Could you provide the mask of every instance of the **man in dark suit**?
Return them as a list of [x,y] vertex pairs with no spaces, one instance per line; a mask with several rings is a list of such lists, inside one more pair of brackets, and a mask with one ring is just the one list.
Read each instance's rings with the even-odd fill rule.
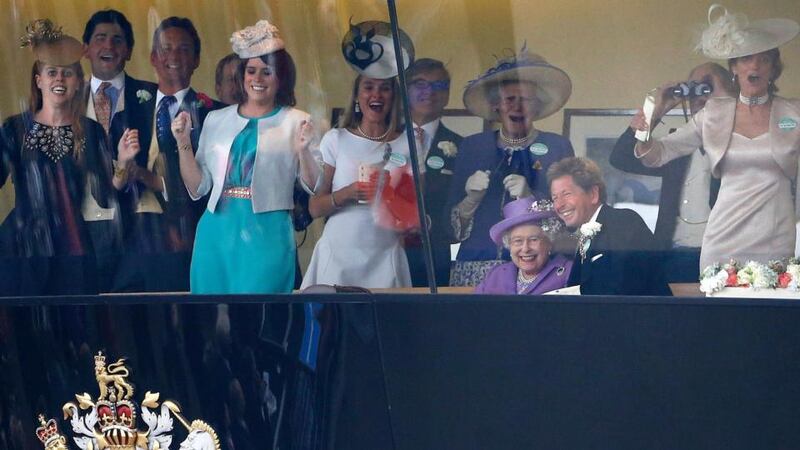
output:
[[657,257],[657,249],[653,235],[639,215],[632,210],[612,208],[604,203],[606,199],[606,188],[599,168],[595,162],[585,158],[566,158],[549,167],[548,176],[554,208],[567,227],[577,231],[579,238],[578,247],[568,285],[580,285],[582,294],[599,295],[670,295],[669,289],[663,280],[661,262]]
[[[456,156],[462,137],[449,129],[441,122],[442,114],[449,100],[450,75],[441,61],[426,58],[416,60],[407,70],[409,102],[415,133],[417,149],[421,168],[420,173],[424,172],[422,184],[428,216],[428,220],[437,286],[445,286],[449,285],[450,265],[450,248],[451,240],[447,232],[446,221],[450,218],[443,215],[455,164]],[[409,262],[413,286],[428,286],[427,274],[424,262],[424,255],[419,236],[415,235],[406,240],[406,252]]]
[[[655,231],[655,238],[664,256],[664,264],[671,269],[666,273],[668,282],[696,282],[700,276],[698,272],[701,242],[710,211],[715,202],[719,188],[719,179],[712,177],[708,158],[702,149],[690,155],[676,159],[659,168],[647,168],[633,155],[636,142],[634,130],[629,127],[618,140],[610,157],[611,166],[626,172],[662,178],[658,216]],[[702,109],[710,96],[730,96],[732,90],[730,73],[717,63],[706,63],[694,68],[687,80],[712,85],[712,94],[689,97],[689,108],[692,115]],[[670,97],[667,103],[670,110],[681,100],[667,93]],[[653,119],[654,129],[659,121]]]
[[[126,128],[138,129],[140,137],[151,132],[144,127],[145,99],[155,97],[156,84],[131,78],[124,70],[126,63],[130,58],[135,42],[131,24],[121,12],[111,9],[95,12],[87,21],[83,35],[84,55],[91,65],[91,76],[87,92],[87,116],[97,121],[104,127],[109,139],[110,156],[115,160],[117,145]],[[88,202],[83,207],[83,214],[89,230],[97,259],[99,292],[108,292],[112,287],[113,279],[122,250],[122,210],[117,204],[104,209],[87,197]]]
[[180,175],[177,145],[170,128],[172,120],[181,111],[189,112],[192,122],[191,138],[193,151],[197,150],[202,125],[207,113],[222,106],[204,94],[195,92],[190,86],[191,76],[199,64],[201,46],[199,36],[191,21],[185,18],[171,17],[163,20],[154,33],[150,61],[158,76],[157,90],[152,97],[143,102],[142,120],[139,138],[141,148],[133,168],[128,169],[128,175],[133,184],[133,229],[128,248],[139,255],[126,259],[126,264],[120,270],[114,287],[120,291],[188,291],[188,271],[196,224],[205,207],[205,201],[193,202],[189,197]]

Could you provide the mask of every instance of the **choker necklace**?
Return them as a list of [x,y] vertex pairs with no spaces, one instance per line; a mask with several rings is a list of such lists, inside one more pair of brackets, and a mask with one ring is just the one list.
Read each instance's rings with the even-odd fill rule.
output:
[[382,135],[376,136],[371,136],[364,132],[365,131],[361,128],[361,124],[357,124],[357,131],[365,138],[374,141],[383,141],[389,134],[391,130],[388,126],[387,129]]
[[757,96],[749,97],[745,96],[740,93],[739,96],[739,101],[744,104],[750,106],[759,105],[763,105],[767,103],[771,95],[767,94],[761,96]]
[[525,143],[533,137],[537,130],[532,129],[530,133],[524,137],[518,138],[511,138],[506,136],[503,131],[502,126],[499,131],[499,135],[502,142],[508,146],[520,146]]

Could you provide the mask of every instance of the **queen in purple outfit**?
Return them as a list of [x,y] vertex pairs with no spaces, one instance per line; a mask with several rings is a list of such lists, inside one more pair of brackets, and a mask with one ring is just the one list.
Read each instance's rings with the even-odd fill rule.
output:
[[553,210],[552,203],[548,200],[536,201],[534,197],[525,197],[506,204],[503,209],[504,220],[492,226],[489,233],[492,240],[499,245],[501,244],[510,251],[512,262],[494,267],[476,289],[474,293],[489,294],[539,294],[566,287],[573,261],[559,254],[551,255],[556,236],[564,230],[564,225]]

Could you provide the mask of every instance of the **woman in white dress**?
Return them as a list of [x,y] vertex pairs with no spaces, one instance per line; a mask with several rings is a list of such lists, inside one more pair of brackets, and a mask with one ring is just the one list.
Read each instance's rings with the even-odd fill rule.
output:
[[410,171],[408,159],[409,149],[405,135],[400,130],[398,85],[394,79],[378,79],[359,75],[354,82],[351,101],[338,127],[325,134],[320,146],[324,164],[323,179],[320,187],[310,201],[310,211],[313,217],[328,217],[322,237],[316,244],[309,267],[302,283],[302,288],[317,284],[340,285],[353,285],[370,288],[409,287],[411,283],[407,259],[401,245],[400,232],[394,228],[377,224],[374,204],[377,180],[374,174],[369,182],[359,182],[359,172],[366,166],[379,169],[385,165],[389,173],[389,187],[396,186],[406,172]]

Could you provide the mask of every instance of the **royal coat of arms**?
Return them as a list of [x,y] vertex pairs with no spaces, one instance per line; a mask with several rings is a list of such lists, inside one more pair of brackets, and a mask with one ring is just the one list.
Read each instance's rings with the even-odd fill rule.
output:
[[[99,388],[99,395],[95,401],[88,393],[76,394],[76,402],[67,402],[63,407],[64,418],[71,425],[74,443],[82,450],[168,450],[172,442],[173,418],[188,430],[188,436],[180,445],[180,450],[221,450],[216,432],[206,423],[201,420],[189,421],[182,416],[180,408],[175,402],[168,400],[159,403],[159,393],[146,392],[137,411],[137,406],[134,402],[134,387],[128,380],[129,372],[124,358],[107,365],[105,356],[100,352],[95,357],[95,375]],[[40,415],[39,420],[41,425],[36,432],[46,450],[65,450],[69,448],[66,438],[59,433],[56,422],[52,419],[45,421],[45,417]],[[138,417],[147,425],[147,431],[141,431],[137,426]]]

